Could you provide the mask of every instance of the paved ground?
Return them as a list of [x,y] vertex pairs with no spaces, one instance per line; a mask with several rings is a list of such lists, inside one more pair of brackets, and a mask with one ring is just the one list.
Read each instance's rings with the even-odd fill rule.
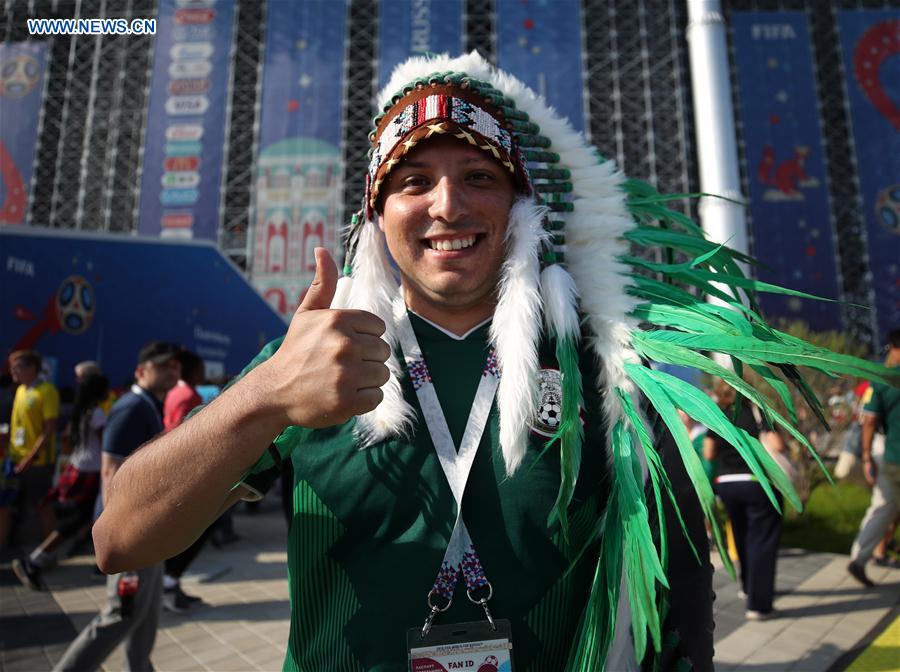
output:
[[[746,623],[736,586],[722,570],[716,571],[716,667],[723,672],[739,671],[752,672],[799,670],[838,672],[845,669],[867,646],[875,661],[853,666],[853,670],[900,670],[900,641],[893,641],[900,607],[900,571],[869,568],[870,575],[880,586],[866,591],[845,574],[846,556],[785,551],[779,563],[777,607],[782,617],[765,623]],[[187,591],[200,596],[209,604],[182,615],[163,614],[153,661],[158,672],[205,670],[280,670],[288,632],[288,606],[284,522],[277,500],[269,498],[257,515],[237,512],[234,524],[243,541],[218,549],[206,548],[183,583]],[[81,628],[93,617],[103,600],[104,581],[93,574],[90,556],[72,557],[46,576],[50,592],[34,592],[21,588],[11,572],[8,555],[0,558],[0,670],[14,672],[49,670]],[[121,650],[108,660],[104,670],[121,670]]]

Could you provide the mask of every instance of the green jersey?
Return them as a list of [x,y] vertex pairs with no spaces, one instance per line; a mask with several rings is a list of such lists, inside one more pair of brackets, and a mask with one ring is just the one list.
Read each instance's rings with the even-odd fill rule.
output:
[[[294,469],[293,513],[288,550],[291,627],[284,669],[314,672],[325,670],[369,670],[399,672],[408,669],[404,635],[410,627],[421,627],[428,612],[426,597],[439,571],[456,517],[456,504],[437,457],[409,378],[405,374],[402,381],[405,397],[418,412],[418,422],[409,437],[391,439],[361,451],[353,436],[354,421],[319,431],[290,426],[274,442],[280,454],[291,456]],[[497,406],[493,407],[472,467],[462,505],[465,522],[494,593],[489,605],[494,616],[512,621],[515,658],[519,670],[556,670],[564,668],[590,588],[597,559],[597,544],[591,542],[605,504],[606,481],[605,430],[601,417],[581,409],[585,430],[583,466],[569,512],[569,539],[567,544],[557,524],[548,528],[547,521],[561,482],[558,446],[544,452],[550,426],[535,426],[522,467],[509,479],[499,450]],[[482,325],[460,339],[411,314],[411,320],[454,441],[459,446],[488,352],[488,325]],[[439,615],[435,624],[485,619],[483,610],[468,599],[461,579],[449,610]],[[241,482],[250,488],[263,492],[279,473],[273,457],[267,451]],[[551,343],[544,341],[539,349],[543,382],[558,369]],[[597,366],[586,348],[580,362],[586,380],[596,380]],[[593,385],[584,387],[586,409],[602,408]],[[274,341],[264,349],[247,370],[274,354],[281,341]]]
[[870,385],[865,397],[864,412],[876,415],[880,418],[885,436],[885,447],[884,460],[889,463],[900,464],[900,388],[876,382]]

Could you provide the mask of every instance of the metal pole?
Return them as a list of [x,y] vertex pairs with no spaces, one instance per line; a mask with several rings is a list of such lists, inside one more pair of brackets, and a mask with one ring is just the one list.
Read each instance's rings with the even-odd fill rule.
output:
[[[725,22],[719,0],[688,0],[688,24],[686,34],[689,50],[701,191],[731,199],[704,197],[699,204],[700,223],[710,239],[718,243],[727,242],[731,248],[745,253],[749,251],[745,212],[746,200],[741,192],[734,119],[725,31]],[[749,270],[743,266],[745,274]]]

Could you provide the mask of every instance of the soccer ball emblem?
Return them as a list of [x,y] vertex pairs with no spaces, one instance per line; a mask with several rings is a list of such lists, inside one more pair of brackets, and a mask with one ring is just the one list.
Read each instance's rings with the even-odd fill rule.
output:
[[561,373],[555,369],[543,369],[539,371],[540,394],[540,400],[538,405],[536,422],[533,430],[539,434],[549,437],[553,435],[559,427],[561,421],[562,405]]
[[31,56],[24,54],[19,54],[3,62],[0,66],[0,95],[15,98],[21,98],[28,94],[35,86],[40,76],[40,66],[37,60]]
[[879,192],[875,205],[875,212],[878,222],[886,229],[894,234],[900,235],[900,184],[894,184],[886,187]]
[[59,323],[65,332],[75,335],[85,332],[90,325],[96,309],[94,289],[83,276],[73,275],[63,280],[56,294],[56,306]]

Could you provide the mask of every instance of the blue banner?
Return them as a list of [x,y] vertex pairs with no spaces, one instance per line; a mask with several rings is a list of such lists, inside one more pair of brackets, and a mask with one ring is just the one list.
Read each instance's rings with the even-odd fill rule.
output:
[[583,78],[581,0],[496,0],[496,35],[498,67],[514,75],[541,95],[561,115],[569,119],[575,129],[581,131],[585,130],[584,103],[585,82]]
[[900,328],[900,16],[896,10],[855,10],[839,12],[839,25],[854,142],[857,168],[862,195],[868,256],[874,293],[874,305],[879,344],[890,330]]
[[21,224],[25,222],[43,93],[43,83],[48,47],[46,42],[35,41],[19,43],[0,43],[0,224]]
[[138,229],[141,234],[177,238],[195,238],[217,240],[225,126],[235,8],[234,0],[159,0],[154,62],[149,100]]
[[209,377],[237,374],[266,342],[284,333],[285,325],[229,261],[209,241],[173,241],[112,235],[69,233],[37,227],[0,227],[0,357],[14,349],[35,348],[45,356],[60,385],[74,385],[74,364],[84,360],[97,360],[116,388],[126,385],[134,370],[138,350],[149,340],[176,341],[204,358]]
[[378,69],[379,89],[385,86],[395,66],[414,55],[425,55],[431,53],[447,53],[452,57],[461,54],[463,49],[462,19],[464,12],[464,0],[383,0],[380,4],[379,30]]
[[264,64],[260,136],[253,239],[252,282],[277,311],[287,319],[291,316],[315,273],[314,247],[321,246],[329,249],[339,262],[342,200],[341,120],[347,0],[332,0],[327,2],[269,2],[267,9],[266,49]]
[[[832,299],[839,298],[838,272],[824,160],[824,153],[809,35],[805,14],[801,12],[734,12],[731,19],[741,114],[743,119],[746,172],[748,176],[753,247],[753,255],[763,263],[756,268],[757,277],[761,280]],[[814,330],[833,330],[842,328],[839,304],[761,293],[760,304],[769,316],[803,320]]]

